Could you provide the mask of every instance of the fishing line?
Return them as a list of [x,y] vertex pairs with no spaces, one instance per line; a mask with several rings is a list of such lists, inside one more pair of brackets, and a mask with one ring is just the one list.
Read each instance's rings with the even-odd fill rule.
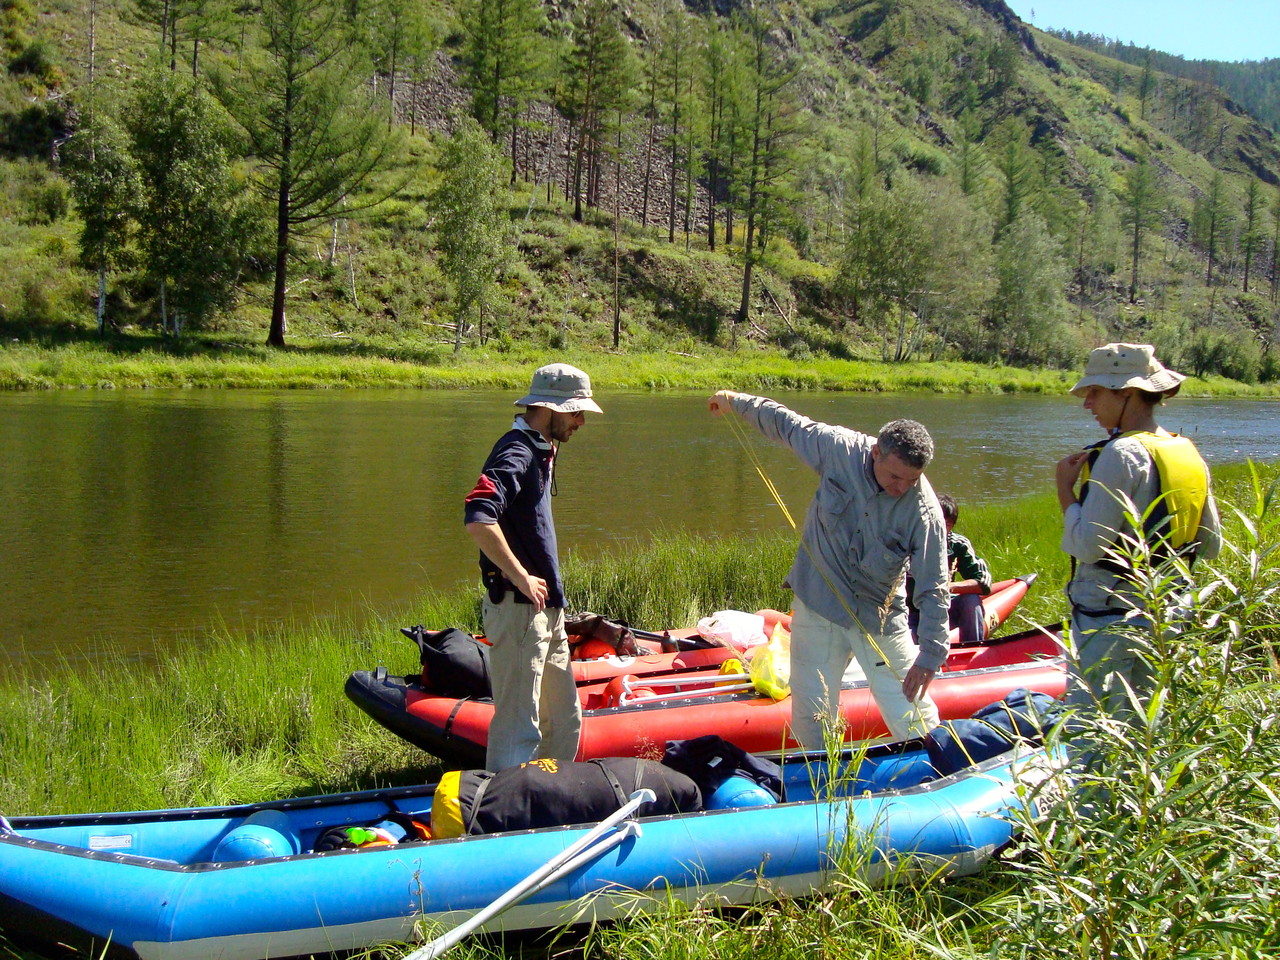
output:
[[[724,398],[725,414],[720,418],[727,421],[729,427],[751,464],[759,475],[770,495],[783,514],[793,531],[800,533],[800,545],[805,550],[814,566],[859,631],[866,637],[869,644],[897,681],[903,682],[905,677],[896,670],[877,642],[874,634],[865,628],[860,619],[835,585],[825,569],[818,561],[799,529],[787,505],[767,471],[744,424],[728,400]],[[920,700],[911,701],[917,720],[924,720],[920,705]]]
[[798,527],[784,500],[766,471],[763,464],[747,434],[745,425],[741,423],[736,413],[730,409],[727,417],[721,418],[727,421],[731,431],[735,436],[751,464],[757,472],[775,503],[779,507],[792,530],[798,532]]

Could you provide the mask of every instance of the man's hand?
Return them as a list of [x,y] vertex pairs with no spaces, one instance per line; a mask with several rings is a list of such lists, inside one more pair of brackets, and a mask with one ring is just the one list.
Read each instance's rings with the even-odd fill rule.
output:
[[914,665],[909,668],[903,682],[903,694],[909,702],[915,702],[924,695],[936,675],[936,671],[924,669],[918,665]]
[[708,408],[712,415],[717,417],[727,413],[732,413],[732,407],[730,402],[733,398],[739,395],[733,391],[721,390],[710,397],[708,401]]
[[542,578],[531,575],[514,555],[501,529],[498,524],[475,521],[466,524],[466,530],[485,555],[497,566],[517,590],[531,601],[537,613],[546,608],[548,590],[546,581]]
[[531,575],[526,572],[522,578],[510,578],[514,586],[532,602],[535,612],[541,612],[546,606],[548,595],[548,589],[546,581],[542,578]]

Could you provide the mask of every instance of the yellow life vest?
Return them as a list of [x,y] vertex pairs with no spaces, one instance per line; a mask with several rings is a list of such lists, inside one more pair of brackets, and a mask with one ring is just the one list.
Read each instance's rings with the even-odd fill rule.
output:
[[1177,551],[1195,540],[1208,496],[1208,475],[1206,466],[1192,441],[1185,437],[1162,431],[1130,431],[1105,440],[1090,457],[1081,473],[1082,481],[1088,480],[1090,466],[1105,445],[1121,437],[1133,437],[1139,440],[1150,455],[1156,467],[1159,481],[1159,498],[1150,512],[1146,526],[1148,536],[1157,535]]

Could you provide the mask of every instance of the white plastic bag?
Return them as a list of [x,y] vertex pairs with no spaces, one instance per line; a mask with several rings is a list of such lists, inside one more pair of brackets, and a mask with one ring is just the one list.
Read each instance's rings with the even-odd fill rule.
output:
[[709,617],[702,618],[697,625],[698,634],[709,642],[741,651],[769,642],[764,632],[764,618],[760,615],[733,610],[717,611]]

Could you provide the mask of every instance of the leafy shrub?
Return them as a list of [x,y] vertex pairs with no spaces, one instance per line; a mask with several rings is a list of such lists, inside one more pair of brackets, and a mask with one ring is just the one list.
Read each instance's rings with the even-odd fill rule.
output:
[[62,71],[55,61],[56,48],[46,40],[41,39],[30,42],[9,63],[9,73],[22,77],[26,77],[46,88],[55,86],[62,81]]
[[1255,292],[1239,294],[1236,298],[1236,303],[1246,322],[1255,330],[1263,330],[1269,327],[1272,317],[1273,307],[1268,298]]
[[18,50],[24,48],[29,42],[29,38],[24,29],[33,22],[36,16],[34,8],[30,0],[0,0],[0,39],[11,49]]
[[1258,382],[1261,363],[1261,350],[1251,331],[1235,325],[1228,327],[1203,328],[1193,333],[1185,351],[1187,365],[1194,375],[1201,377],[1211,374],[1216,374],[1251,384]]
[[941,176],[949,166],[946,155],[940,150],[918,142],[907,140],[901,140],[893,145],[893,151],[903,166],[914,171],[934,176]]
[[38,182],[28,183],[22,191],[23,222],[30,224],[53,224],[65,218],[69,210],[69,198],[66,183],[59,178],[47,177]]
[[63,263],[74,264],[76,256],[76,250],[70,241],[62,235],[54,235],[45,239],[39,248],[39,252],[43,256]]
[[1263,353],[1259,367],[1259,382],[1273,383],[1280,379],[1280,348],[1274,346]]
[[67,127],[64,101],[42,100],[18,110],[0,114],[0,152],[13,156],[47,157],[54,143],[66,135]]

